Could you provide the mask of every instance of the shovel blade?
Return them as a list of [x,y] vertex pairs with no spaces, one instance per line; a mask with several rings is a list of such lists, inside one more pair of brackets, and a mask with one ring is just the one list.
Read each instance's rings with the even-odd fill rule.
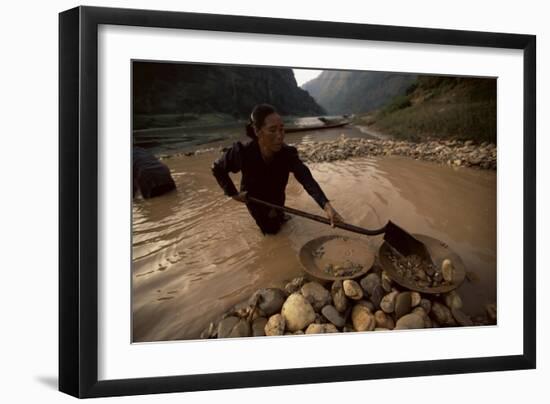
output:
[[431,256],[425,244],[421,242],[409,233],[389,220],[385,229],[384,240],[392,247],[405,257],[411,255],[416,255],[430,264],[433,264]]

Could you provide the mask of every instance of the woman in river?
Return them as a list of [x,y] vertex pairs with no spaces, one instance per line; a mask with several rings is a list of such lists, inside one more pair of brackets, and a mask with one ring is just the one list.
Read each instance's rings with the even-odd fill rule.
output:
[[[212,172],[225,194],[240,202],[246,203],[247,208],[261,230],[265,234],[276,234],[287,219],[281,211],[247,201],[247,195],[282,207],[285,202],[285,191],[290,171],[308,193],[325,212],[332,225],[338,221],[342,221],[341,217],[333,208],[319,185],[312,176],[310,171],[299,158],[297,149],[284,143],[284,127],[282,119],[273,106],[266,104],[260,104],[253,109],[247,129],[247,134],[252,140],[244,144],[236,142],[217,160],[213,163]],[[242,175],[239,193],[228,174],[230,172],[236,173],[241,171]]]

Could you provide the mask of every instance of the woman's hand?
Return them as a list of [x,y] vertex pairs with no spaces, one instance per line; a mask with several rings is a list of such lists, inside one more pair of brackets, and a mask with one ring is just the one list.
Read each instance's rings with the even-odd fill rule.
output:
[[331,226],[334,227],[334,224],[338,222],[343,222],[343,219],[337,211],[333,208],[329,202],[326,202],[324,207],[327,217],[330,221],[331,222]]
[[230,197],[236,201],[244,203],[247,201],[247,193],[248,192],[244,191]]

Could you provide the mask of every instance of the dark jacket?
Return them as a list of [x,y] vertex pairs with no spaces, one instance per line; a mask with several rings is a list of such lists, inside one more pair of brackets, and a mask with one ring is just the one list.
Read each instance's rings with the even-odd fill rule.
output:
[[[253,140],[247,143],[236,142],[213,164],[212,171],[222,189],[227,196],[232,196],[239,193],[228,174],[230,172],[236,173],[242,171],[240,191],[247,191],[248,195],[275,204],[283,206],[285,202],[285,190],[288,180],[290,171],[309,194],[318,204],[322,209],[328,200],[320,187],[312,176],[310,171],[299,158],[296,148],[284,144],[281,150],[274,154],[272,162],[266,163],[262,158],[257,140]],[[270,209],[254,203],[247,203],[247,207],[264,233],[272,233],[267,216]],[[277,212],[277,220],[281,222],[282,214]],[[274,232],[279,230],[275,224]]]

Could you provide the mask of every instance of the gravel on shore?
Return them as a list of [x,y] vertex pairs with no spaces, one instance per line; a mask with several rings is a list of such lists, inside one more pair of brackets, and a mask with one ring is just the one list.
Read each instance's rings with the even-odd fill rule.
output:
[[[466,141],[452,140],[429,140],[418,143],[400,140],[353,138],[346,137],[342,135],[338,139],[325,141],[302,143],[293,146],[297,147],[301,159],[305,162],[328,162],[348,159],[354,157],[404,156],[418,160],[429,161],[452,166],[461,166],[482,169],[496,170],[497,161],[497,149],[495,144],[486,142],[476,143],[471,140]],[[183,152],[160,157],[163,159],[184,156],[192,156],[215,151],[221,152],[228,149],[220,147],[200,149],[192,152]]]

